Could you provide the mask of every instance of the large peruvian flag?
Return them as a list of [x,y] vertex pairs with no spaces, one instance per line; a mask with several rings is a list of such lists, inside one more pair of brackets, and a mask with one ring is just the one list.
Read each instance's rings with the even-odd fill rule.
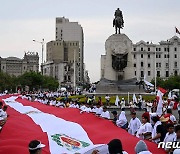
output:
[[[25,99],[22,99],[18,97],[11,96],[7,96],[0,97],[1,101],[3,99],[8,106],[8,113],[9,117],[0,134],[0,153],[5,154],[28,154],[28,145],[30,141],[36,139],[40,141],[47,146],[43,150],[43,154],[57,154],[84,153],[93,147],[100,146],[106,144],[111,140],[117,138],[121,140],[123,145],[123,149],[130,154],[136,153],[134,149],[139,139],[129,134],[124,130],[116,126],[110,121],[97,117],[90,113],[82,113],[81,115],[79,109],[68,108],[62,109],[51,106],[44,105],[37,102],[31,102]],[[165,153],[163,149],[158,149],[156,144],[148,141],[144,141],[147,143],[149,150],[153,153]]]

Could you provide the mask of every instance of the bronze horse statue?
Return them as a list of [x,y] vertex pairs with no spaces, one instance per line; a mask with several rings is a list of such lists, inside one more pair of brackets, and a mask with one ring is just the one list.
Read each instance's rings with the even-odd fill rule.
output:
[[113,28],[115,25],[115,34],[117,34],[117,28],[118,30],[118,34],[120,34],[120,29],[124,27],[124,23],[122,18],[118,16],[113,20]]

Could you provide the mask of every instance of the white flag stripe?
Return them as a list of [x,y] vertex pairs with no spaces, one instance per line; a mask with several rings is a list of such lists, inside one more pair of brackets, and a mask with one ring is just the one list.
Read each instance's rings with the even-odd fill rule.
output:
[[[31,117],[34,122],[41,127],[43,132],[47,132],[49,140],[50,150],[50,152],[53,154],[66,153],[72,153],[72,151],[67,150],[67,149],[60,146],[54,141],[52,139],[51,135],[58,134],[64,134],[72,138],[74,138],[81,141],[83,140],[85,142],[91,144],[89,145],[93,145],[92,141],[89,138],[87,134],[83,128],[78,124],[73,122],[67,121],[63,119],[57,117],[51,114],[45,113],[33,107],[29,106],[24,106],[20,103],[15,101],[16,97],[10,97],[12,98],[4,99],[4,100],[6,104],[13,108],[17,111],[23,114],[27,114],[27,116]],[[80,152],[80,149],[79,151],[76,152]],[[29,112],[28,114],[26,113]],[[72,130],[73,128],[73,132]]]

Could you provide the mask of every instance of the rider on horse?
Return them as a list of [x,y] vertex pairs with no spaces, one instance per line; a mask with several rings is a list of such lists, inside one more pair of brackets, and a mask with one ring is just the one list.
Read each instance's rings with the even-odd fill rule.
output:
[[[117,10],[116,10],[114,15],[115,17],[115,19],[113,21],[113,28],[115,26],[117,28],[118,26],[119,29],[124,27],[124,22],[122,12],[118,7]],[[116,33],[117,33],[117,29],[116,28]],[[120,29],[119,32],[120,34]]]

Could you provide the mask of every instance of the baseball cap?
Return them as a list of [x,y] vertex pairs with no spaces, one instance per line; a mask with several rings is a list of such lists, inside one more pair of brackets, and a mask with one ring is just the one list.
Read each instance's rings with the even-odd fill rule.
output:
[[33,150],[40,149],[46,146],[40,142],[42,141],[34,140],[32,140],[29,144],[29,150]]

